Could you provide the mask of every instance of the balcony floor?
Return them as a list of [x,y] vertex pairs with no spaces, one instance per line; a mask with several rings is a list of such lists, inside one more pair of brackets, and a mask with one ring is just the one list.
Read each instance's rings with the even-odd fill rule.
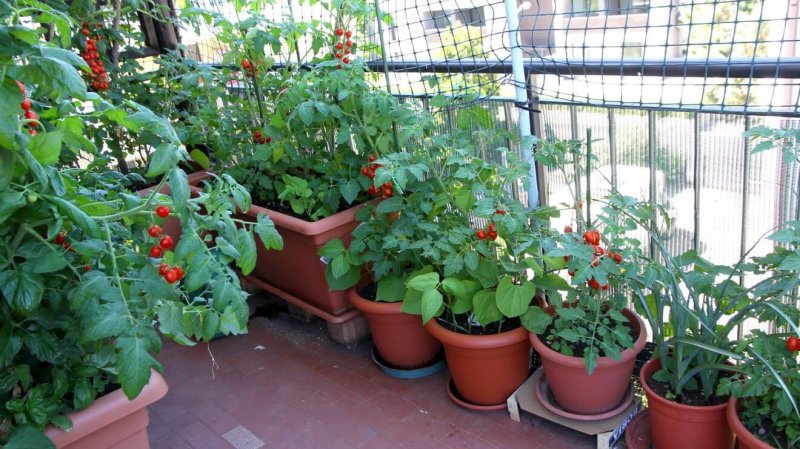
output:
[[[523,416],[522,423],[513,422],[506,411],[482,413],[462,409],[448,399],[445,388],[448,375],[446,371],[424,379],[402,380],[385,376],[370,358],[371,343],[364,343],[349,351],[329,339],[323,321],[306,324],[283,313],[272,319],[259,317],[251,320],[249,334],[224,338],[206,345],[184,347],[167,341],[160,357],[170,389],[166,397],[151,407],[150,441],[153,449],[265,449],[436,448],[482,448],[570,449],[595,448],[595,439],[529,415]],[[212,353],[218,367],[212,376]]]

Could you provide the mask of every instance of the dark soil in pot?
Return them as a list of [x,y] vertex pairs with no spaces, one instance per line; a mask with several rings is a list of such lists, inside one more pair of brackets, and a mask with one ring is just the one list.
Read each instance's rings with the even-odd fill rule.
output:
[[[681,395],[675,396],[670,393],[670,386],[668,382],[660,382],[651,378],[647,380],[647,384],[655,393],[664,398],[680,404],[694,406],[711,406],[723,404],[728,401],[728,397],[720,397],[714,394],[707,402],[700,390],[684,391]],[[698,377],[697,382],[701,382]]]
[[[481,326],[474,323],[470,323],[468,314],[455,315],[455,325],[451,319],[447,319],[442,317],[437,318],[437,322],[443,327],[453,332],[469,335],[490,335],[497,334],[519,328],[521,325],[519,318],[505,318],[485,326]],[[466,332],[467,328],[470,332]]]

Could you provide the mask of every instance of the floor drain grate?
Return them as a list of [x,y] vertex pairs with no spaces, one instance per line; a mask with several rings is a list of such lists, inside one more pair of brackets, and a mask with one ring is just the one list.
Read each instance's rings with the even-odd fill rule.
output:
[[239,425],[226,433],[222,437],[237,449],[258,449],[266,444],[262,441],[251,432],[243,426]]

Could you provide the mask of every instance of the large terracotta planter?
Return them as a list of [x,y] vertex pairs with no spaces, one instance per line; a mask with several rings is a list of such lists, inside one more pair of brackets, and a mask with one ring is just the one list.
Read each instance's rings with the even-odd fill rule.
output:
[[86,409],[67,415],[73,421],[73,429],[68,433],[52,426],[46,429],[45,433],[59,449],[149,449],[147,429],[149,421],[147,406],[162,398],[168,391],[167,384],[161,375],[152,370],[149,382],[134,400],[128,400],[121,388],[99,398]]
[[268,215],[283,239],[284,247],[282,251],[268,250],[261,244],[257,245],[257,261],[255,269],[251,275],[315,307],[333,315],[339,315],[352,307],[347,297],[347,291],[331,291],[325,277],[325,264],[320,258],[319,251],[328,241],[339,238],[348,246],[351,240],[350,232],[357,226],[355,215],[363,205],[354,207],[315,222],[310,222],[282,213],[254,205],[245,215],[253,221],[261,213]]
[[738,407],[739,403],[737,398],[732,396],[727,404],[726,413],[727,421],[736,436],[736,449],[774,449],[774,447],[764,442],[751,433],[744,425],[739,418],[738,413]]
[[358,294],[357,288],[353,288],[348,291],[348,297],[353,306],[363,313],[367,320],[371,335],[375,345],[382,359],[395,367],[403,369],[412,369],[421,367],[432,361],[440,353],[441,343],[425,330],[419,316],[407,314],[401,311],[402,302],[379,302],[366,299]]
[[650,415],[652,444],[655,449],[729,449],[733,447],[733,434],[726,420],[726,403],[713,406],[689,406],[670,401],[654,392],[647,383],[653,373],[660,369],[660,361],[656,359],[647,362],[642,368],[640,374],[641,383],[645,390]]
[[636,358],[643,349],[647,340],[647,331],[641,318],[627,308],[622,312],[629,320],[637,337],[633,348],[622,351],[620,361],[609,357],[599,357],[595,371],[591,375],[587,374],[583,358],[564,355],[551,349],[534,333],[529,334],[530,340],[535,350],[540,354],[544,371],[544,375],[556,401],[561,408],[571,413],[585,415],[595,415],[611,410],[620,404],[629,388]]
[[505,403],[508,398],[528,377],[530,364],[530,347],[527,330],[522,327],[509,331],[491,335],[469,335],[453,332],[440,325],[436,319],[432,319],[424,327],[443,344],[448,365],[453,382],[458,392],[466,401],[479,406],[491,406]]

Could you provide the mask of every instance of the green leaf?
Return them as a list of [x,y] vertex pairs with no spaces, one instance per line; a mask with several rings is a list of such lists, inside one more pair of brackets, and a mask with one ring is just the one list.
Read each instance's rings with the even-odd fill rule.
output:
[[86,86],[79,72],[67,62],[61,59],[42,56],[29,56],[27,65],[20,66],[16,74],[17,79],[24,79],[27,84],[38,86],[37,95],[45,97],[50,96],[59,98],[72,97],[82,100],[86,98]]
[[[25,205],[26,203],[25,197],[19,192],[11,190],[13,191],[8,191],[0,192],[0,225],[4,222],[17,210]],[[0,170],[4,169],[0,166]]]
[[302,122],[307,126],[311,125],[313,121],[314,115],[313,108],[313,104],[309,102],[304,102],[297,107],[297,112],[299,115]]
[[331,291],[340,290],[345,290],[352,287],[357,284],[360,279],[360,269],[354,267],[346,272],[342,277],[334,277],[330,266],[329,264],[325,270],[325,277]]
[[240,228],[237,233],[236,247],[240,254],[240,258],[236,261],[238,266],[244,275],[250,274],[256,265],[257,253],[256,243],[253,235],[244,228]]
[[531,281],[536,287],[548,290],[569,290],[570,288],[569,284],[566,280],[559,276],[555,274],[547,274],[547,275],[535,277]]
[[567,341],[572,342],[577,342],[580,338],[580,336],[575,330],[570,328],[559,330],[556,335],[561,338]]
[[213,311],[208,311],[201,315],[202,323],[202,337],[203,341],[209,341],[213,339],[219,330],[220,322],[220,317]]
[[476,269],[467,268],[468,273],[480,282],[483,288],[490,289],[498,284],[499,269],[497,265],[484,259],[481,258]]
[[440,314],[444,306],[442,294],[436,289],[428,289],[422,295],[421,302],[421,306],[423,323],[427,323],[432,318]]
[[62,135],[60,131],[49,131],[51,132],[37,134],[30,139],[28,148],[32,155],[43,165],[52,165],[58,162],[59,156],[61,151],[62,139]]
[[584,309],[577,307],[559,307],[555,309],[557,315],[562,319],[569,321],[574,321],[585,317],[586,313],[585,313]]
[[344,253],[346,249],[343,242],[339,239],[334,239],[329,241],[320,249],[319,254],[322,257],[332,260],[337,257]]
[[276,229],[274,224],[266,214],[260,213],[257,218],[257,222],[254,230],[259,237],[262,243],[266,249],[282,250],[284,245],[283,239]]
[[522,325],[528,330],[536,334],[543,334],[548,326],[552,323],[553,317],[538,306],[531,306],[520,318]]
[[148,169],[145,176],[150,177],[155,177],[166,172],[176,165],[179,159],[176,147],[172,144],[162,143],[157,147],[156,151],[151,154]]
[[95,237],[100,233],[96,223],[83,211],[70,202],[58,197],[47,195],[42,195],[46,200],[56,205],[60,212],[64,214],[87,234],[92,237]]
[[347,274],[350,269],[351,265],[347,256],[346,258],[346,253],[344,253],[332,259],[330,263],[331,271],[333,276],[338,278],[343,276]]
[[237,335],[242,333],[246,333],[246,325],[244,325],[238,320],[238,316],[233,306],[227,306],[220,318],[219,331],[226,335]]
[[403,280],[394,276],[390,276],[382,279],[377,282],[377,287],[376,300],[378,301],[393,302],[402,301],[405,294],[406,288]]
[[185,208],[189,198],[189,191],[188,178],[185,172],[178,167],[173,167],[169,173],[169,182],[171,194],[173,201],[173,205],[176,211],[180,212]]
[[48,252],[43,257],[36,259],[33,263],[33,272],[41,274],[44,273],[50,273],[58,271],[66,267],[68,262],[61,252]]
[[212,260],[205,252],[198,252],[192,259],[185,271],[187,274],[183,281],[186,290],[193,291],[205,286],[210,280],[212,275],[211,266]]
[[121,335],[131,328],[131,321],[127,318],[128,312],[122,301],[115,301],[103,304],[98,308],[97,313],[92,322],[84,331],[83,336],[87,341],[94,341],[102,339]]
[[122,336],[117,339],[116,349],[118,354],[117,363],[118,379],[126,396],[132,400],[137,396],[150,379],[151,369],[161,369],[161,365],[153,358],[149,352],[155,349],[147,339],[136,336]]
[[349,204],[356,200],[360,192],[361,188],[359,183],[355,180],[351,180],[339,184],[339,188],[343,198]]
[[409,279],[406,284],[408,288],[423,292],[431,290],[436,288],[439,283],[440,277],[438,272],[431,272],[429,273],[415,276]]
[[530,281],[526,281],[521,285],[515,285],[511,277],[507,275],[502,277],[498,285],[496,294],[497,304],[500,311],[507,317],[515,317],[524,314],[528,309],[535,293],[536,289],[534,285]]
[[382,213],[390,213],[399,211],[403,210],[405,206],[404,199],[402,196],[393,196],[380,202],[376,208],[377,212]]
[[97,256],[103,253],[106,249],[105,242],[101,240],[97,239],[88,239],[86,240],[79,241],[71,244],[72,248],[79,254],[86,256],[92,257]]
[[[0,124],[0,191],[6,190],[13,176],[14,167],[13,160],[13,153],[8,149],[3,147],[3,138],[2,133],[4,132],[3,127],[5,125]],[[1,197],[8,192],[2,192],[0,195],[0,208],[4,207],[4,202]],[[0,223],[2,223],[5,219],[0,213]],[[4,121],[0,116],[0,122]]]
[[196,163],[203,169],[208,170],[210,166],[210,162],[208,156],[200,150],[192,150],[189,154],[191,159]]
[[41,301],[44,291],[44,279],[39,275],[29,271],[27,266],[17,266],[16,269],[8,270],[0,273],[0,290],[13,310],[27,313],[37,308]]
[[42,432],[29,426],[25,425],[15,431],[8,442],[3,448],[6,449],[56,449],[56,447],[50,439],[45,436]]
[[474,313],[476,318],[482,326],[484,326],[497,321],[504,317],[498,308],[497,305],[494,292],[485,288],[475,294],[472,300]]

